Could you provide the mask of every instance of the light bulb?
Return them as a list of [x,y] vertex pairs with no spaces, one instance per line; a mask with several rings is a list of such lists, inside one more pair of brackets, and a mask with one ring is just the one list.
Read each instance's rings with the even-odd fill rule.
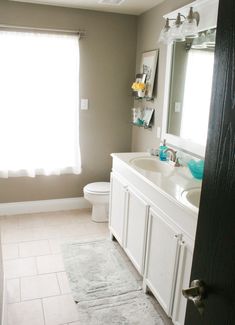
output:
[[166,23],[160,34],[158,42],[163,42],[165,44],[169,44],[171,42],[170,35],[170,29],[171,29],[169,24],[169,20],[167,17],[166,22]]
[[170,37],[173,41],[180,42],[185,41],[185,38],[183,34],[182,33],[182,27],[181,16],[179,12],[176,20],[176,21],[172,27],[170,31]]
[[193,12],[193,8],[191,6],[190,9],[189,14],[185,20],[182,25],[182,34],[187,38],[194,38],[198,37],[198,31],[199,15],[197,12]]

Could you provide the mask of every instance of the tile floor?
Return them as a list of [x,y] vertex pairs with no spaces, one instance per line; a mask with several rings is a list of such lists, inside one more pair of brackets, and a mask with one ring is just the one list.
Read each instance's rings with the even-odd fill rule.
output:
[[[73,300],[71,295],[67,277],[64,268],[61,252],[61,244],[65,242],[76,240],[84,241],[107,238],[109,234],[107,223],[95,223],[91,221],[91,214],[90,210],[85,209],[83,210],[76,210],[1,217],[0,221],[1,225],[1,235],[3,258],[4,270],[7,288],[7,296],[8,324],[3,325],[77,325],[78,318],[76,305]],[[171,324],[162,311],[159,305],[156,302],[156,307],[164,318],[166,324]],[[129,266],[132,270],[136,277],[138,276],[130,262]]]

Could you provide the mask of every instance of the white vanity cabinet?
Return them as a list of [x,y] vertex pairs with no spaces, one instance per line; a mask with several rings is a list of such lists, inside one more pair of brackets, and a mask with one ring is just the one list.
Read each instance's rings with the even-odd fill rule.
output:
[[182,294],[182,288],[189,288],[191,269],[192,265],[193,253],[193,242],[187,235],[183,235],[179,243],[180,244],[179,259],[178,270],[177,274],[175,291],[173,308],[172,313],[172,320],[175,325],[184,325],[185,316],[187,301]]
[[147,233],[148,213],[149,205],[144,200],[139,193],[130,187],[121,176],[116,175],[112,172],[111,177],[111,185],[110,208],[110,214],[109,227],[112,233],[124,249],[134,265],[140,274],[143,275],[145,258],[146,240]]
[[173,302],[174,300],[174,293],[178,264],[179,251],[181,238],[180,230],[169,221],[166,217],[151,209],[150,214],[149,228],[147,242],[146,266],[145,268],[144,285],[149,287],[169,317],[171,315]]
[[127,193],[127,185],[119,178],[112,173],[111,174],[111,190],[110,201],[109,222],[109,226],[110,230],[115,237],[117,239],[121,246],[123,246],[124,242],[124,227],[126,211]]
[[176,325],[184,325],[185,314],[187,301],[182,294],[182,289],[189,287],[190,276],[192,263],[193,251],[193,241],[179,228],[168,219],[168,216],[163,215],[161,211],[156,211],[156,209],[150,209],[150,216],[147,241],[147,247],[144,280],[144,289],[147,290],[147,286],[156,297],[168,316],[172,317],[173,323]]
[[[186,300],[182,295],[181,290],[189,286],[194,242],[197,222],[197,214],[192,210],[184,206],[178,200],[178,190],[183,191],[181,184],[186,184],[187,176],[182,175],[177,171],[162,176],[160,173],[146,172],[133,167],[132,161],[136,158],[136,153],[113,154],[113,169],[111,177],[110,214],[109,226],[111,234],[117,239],[136,268],[143,277],[143,290],[150,289],[175,325],[184,325],[184,321],[186,309]],[[187,188],[194,188],[198,183],[188,181]]]
[[148,219],[148,215],[149,205],[145,201],[139,194],[129,187],[128,189],[128,193],[126,221],[125,234],[124,249],[134,265],[141,275],[143,275],[144,269],[145,256],[146,240]]

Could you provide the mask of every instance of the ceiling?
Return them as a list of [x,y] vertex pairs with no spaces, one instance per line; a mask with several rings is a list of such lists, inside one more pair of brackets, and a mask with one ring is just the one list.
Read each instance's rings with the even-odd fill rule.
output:
[[[146,11],[163,2],[164,0],[9,0],[12,1],[28,3],[33,3],[49,5],[68,7],[85,9],[101,11],[118,13],[125,14],[130,14],[137,15],[141,14]],[[120,4],[113,4],[113,2],[117,2],[120,1]],[[105,3],[100,2],[104,1]]]

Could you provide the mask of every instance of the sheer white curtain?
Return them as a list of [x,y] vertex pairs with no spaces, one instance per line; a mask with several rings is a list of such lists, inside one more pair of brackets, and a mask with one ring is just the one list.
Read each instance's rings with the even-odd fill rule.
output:
[[0,155],[0,177],[47,175],[67,173],[73,173],[77,174],[81,172],[81,163],[79,143],[79,38],[75,35],[65,35],[40,33],[0,31]]

